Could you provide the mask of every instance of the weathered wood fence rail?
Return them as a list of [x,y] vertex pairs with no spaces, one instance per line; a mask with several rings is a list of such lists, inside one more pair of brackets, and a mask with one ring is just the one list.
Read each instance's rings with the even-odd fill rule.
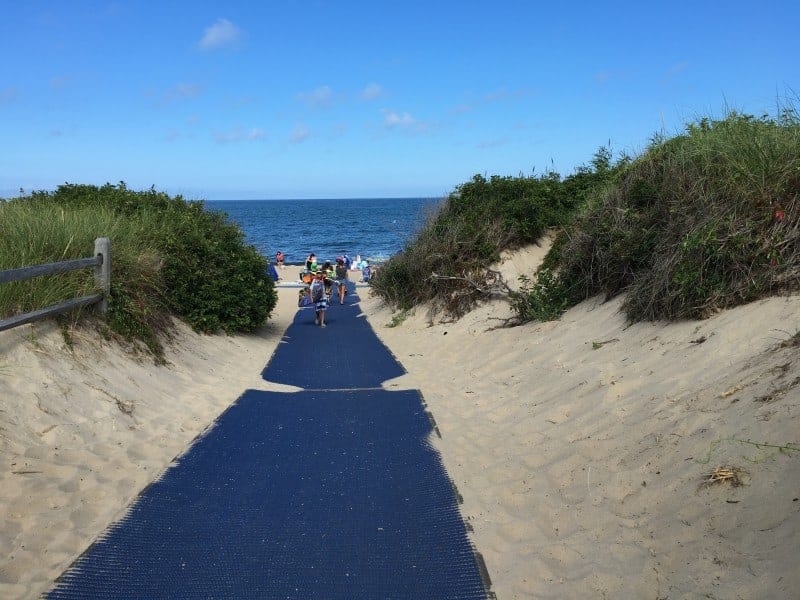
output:
[[80,307],[97,304],[100,313],[104,315],[108,307],[108,296],[110,292],[111,259],[109,238],[97,238],[95,241],[94,256],[92,257],[32,266],[0,271],[0,284],[30,279],[35,277],[63,273],[86,268],[93,267],[96,285],[103,292],[78,298],[75,298],[28,313],[0,320],[0,331],[8,329],[70,311]]

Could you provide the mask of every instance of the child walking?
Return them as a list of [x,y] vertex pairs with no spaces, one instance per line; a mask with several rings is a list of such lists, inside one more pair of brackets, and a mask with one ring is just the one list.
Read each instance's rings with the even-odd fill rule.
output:
[[325,271],[317,271],[311,284],[310,289],[311,298],[315,305],[315,312],[316,314],[315,323],[326,328],[325,319],[328,301],[325,291]]

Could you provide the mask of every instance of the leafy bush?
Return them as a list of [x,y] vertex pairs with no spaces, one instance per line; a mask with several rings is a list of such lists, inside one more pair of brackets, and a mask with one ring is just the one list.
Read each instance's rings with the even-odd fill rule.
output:
[[[112,332],[127,339],[143,341],[156,355],[161,352],[160,337],[168,332],[172,315],[178,315],[198,331],[253,331],[269,318],[277,299],[273,281],[266,273],[267,262],[255,249],[245,244],[243,232],[222,214],[205,211],[202,202],[189,202],[154,191],[134,192],[121,183],[102,187],[69,184],[61,186],[54,192],[39,192],[0,204],[0,228],[8,233],[0,242],[0,269],[87,256],[91,252],[95,237],[106,236],[112,239],[112,285],[107,323]],[[94,285],[90,271],[0,286],[0,311],[5,315],[24,312],[75,296],[90,293]]]
[[602,148],[595,156],[593,166],[580,169],[573,175],[564,179],[552,172],[539,177],[492,177],[488,179],[478,175],[454,191],[400,254],[393,257],[379,270],[379,274],[371,283],[373,290],[385,300],[401,309],[407,309],[424,302],[430,302],[450,315],[458,317],[480,300],[498,292],[498,276],[487,269],[487,265],[498,260],[501,251],[536,242],[548,229],[565,225],[599,185],[603,185],[614,177],[625,161],[610,165],[610,151]]
[[535,281],[524,275],[520,276],[520,290],[510,292],[510,300],[511,306],[522,322],[533,320],[546,321],[558,318],[570,304],[567,292],[560,284],[553,272],[548,269],[544,268],[538,271]]

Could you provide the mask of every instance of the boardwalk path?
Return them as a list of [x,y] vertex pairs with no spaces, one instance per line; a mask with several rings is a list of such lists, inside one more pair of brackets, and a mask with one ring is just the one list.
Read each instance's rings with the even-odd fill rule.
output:
[[106,532],[58,581],[49,598],[210,598],[373,599],[482,599],[488,596],[477,557],[468,540],[454,491],[437,454],[427,440],[433,428],[417,390],[387,392],[380,383],[404,372],[359,313],[357,296],[350,294],[346,305],[329,308],[327,328],[314,326],[312,309],[301,309],[263,373],[265,380],[303,388],[295,394],[248,390],[162,476],[139,496],[125,517]]

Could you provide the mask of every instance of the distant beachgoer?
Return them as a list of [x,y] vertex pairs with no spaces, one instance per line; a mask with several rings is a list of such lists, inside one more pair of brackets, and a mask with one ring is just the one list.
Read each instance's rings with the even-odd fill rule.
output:
[[353,270],[356,270],[360,268],[361,258],[360,254],[357,254],[354,261],[353,260],[352,266]]
[[306,271],[316,271],[318,267],[315,253],[310,253],[306,261]]
[[328,300],[325,293],[325,276],[323,271],[317,271],[315,275],[310,287],[310,291],[311,299],[315,307],[315,323],[322,327],[326,327],[325,318],[327,308]]
[[344,304],[344,300],[347,289],[348,273],[348,269],[343,258],[338,256],[336,263],[335,272],[336,281],[338,288],[338,292],[340,305]]
[[347,270],[350,270],[352,262],[350,258],[346,253],[343,258],[344,264]]
[[334,271],[333,267],[329,261],[325,261],[320,269],[323,273],[325,278],[325,292],[329,302],[332,295],[333,281]]
[[276,261],[278,268],[283,269],[284,269],[284,257],[285,259],[283,252],[279,250],[276,254]]

